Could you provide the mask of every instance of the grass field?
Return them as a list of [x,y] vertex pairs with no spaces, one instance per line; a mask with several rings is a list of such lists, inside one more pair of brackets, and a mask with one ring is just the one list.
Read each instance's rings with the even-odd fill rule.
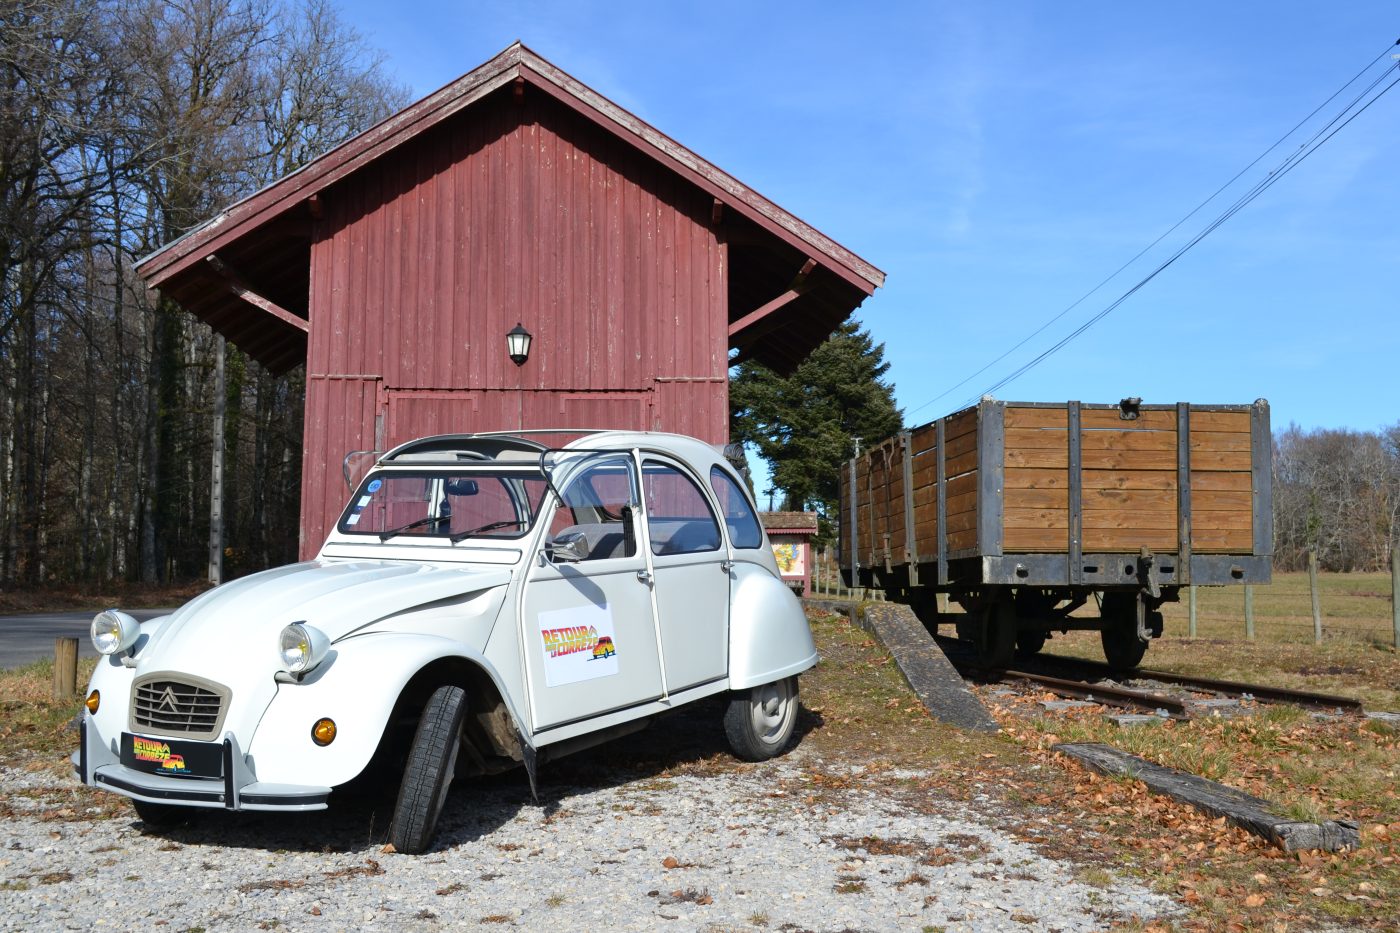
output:
[[[1385,573],[1320,574],[1319,595],[1324,640],[1343,639],[1391,645],[1394,637],[1390,575]],[[1300,572],[1274,574],[1272,585],[1254,587],[1255,639],[1270,642],[1313,642],[1314,634],[1308,574]],[[1197,633],[1199,637],[1245,639],[1244,588],[1239,586],[1198,588]],[[1186,636],[1189,623],[1188,596],[1183,591],[1181,602],[1164,606],[1165,634]]]

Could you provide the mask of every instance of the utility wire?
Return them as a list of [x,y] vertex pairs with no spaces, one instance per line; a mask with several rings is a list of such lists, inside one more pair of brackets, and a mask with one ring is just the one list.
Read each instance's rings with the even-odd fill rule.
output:
[[[1158,245],[1266,157],[1359,79],[1394,48],[1400,41],[1389,45],[1354,76],[1341,86],[1271,145],[1170,227],[1092,288],[1000,355],[952,386],[908,412],[912,414],[943,398],[1008,357],[1049,328],[1097,292]],[[1376,80],[1360,97],[1376,86]],[[1342,113],[1356,104],[1355,99]]]
[[[969,405],[982,395],[991,394],[1027,372],[1074,340],[1114,310],[1208,235],[1232,217],[1292,170],[1400,82],[1399,76],[1313,145],[1317,135],[1259,182],[1229,208],[1157,267],[1118,298],[1049,348],[965,403]],[[1320,131],[1319,135],[1348,111],[1344,110]],[[1381,79],[1377,79],[1362,96],[1378,85]]]

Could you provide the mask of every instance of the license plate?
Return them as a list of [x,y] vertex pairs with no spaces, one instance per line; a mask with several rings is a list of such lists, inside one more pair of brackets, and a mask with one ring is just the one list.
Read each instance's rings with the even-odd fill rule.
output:
[[135,770],[168,776],[183,777],[222,777],[222,744],[167,739],[122,733],[120,759],[122,764]]

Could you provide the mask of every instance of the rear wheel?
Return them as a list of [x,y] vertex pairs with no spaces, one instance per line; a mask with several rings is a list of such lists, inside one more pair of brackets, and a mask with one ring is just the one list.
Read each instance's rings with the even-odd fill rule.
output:
[[746,761],[762,761],[778,755],[785,747],[793,734],[799,704],[797,678],[791,677],[732,694],[724,715],[724,729],[733,754]]
[[431,695],[422,713],[408,756],[390,830],[389,840],[397,851],[409,854],[421,853],[429,847],[454,774],[467,707],[465,690],[456,686],[441,686]]
[[1111,667],[1125,671],[1138,668],[1149,644],[1138,637],[1136,616],[1138,596],[1134,593],[1109,591],[1104,594],[1101,606],[1101,617],[1102,621],[1101,638],[1106,660]]

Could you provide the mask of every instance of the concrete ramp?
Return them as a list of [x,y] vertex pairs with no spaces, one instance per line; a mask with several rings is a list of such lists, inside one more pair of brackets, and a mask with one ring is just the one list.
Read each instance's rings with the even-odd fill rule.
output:
[[905,680],[932,716],[962,729],[983,732],[997,732],[1000,728],[980,700],[972,692],[931,635],[907,605],[895,603],[870,603],[858,604],[821,600],[805,600],[807,605],[848,615],[854,623],[872,634],[891,654]]

